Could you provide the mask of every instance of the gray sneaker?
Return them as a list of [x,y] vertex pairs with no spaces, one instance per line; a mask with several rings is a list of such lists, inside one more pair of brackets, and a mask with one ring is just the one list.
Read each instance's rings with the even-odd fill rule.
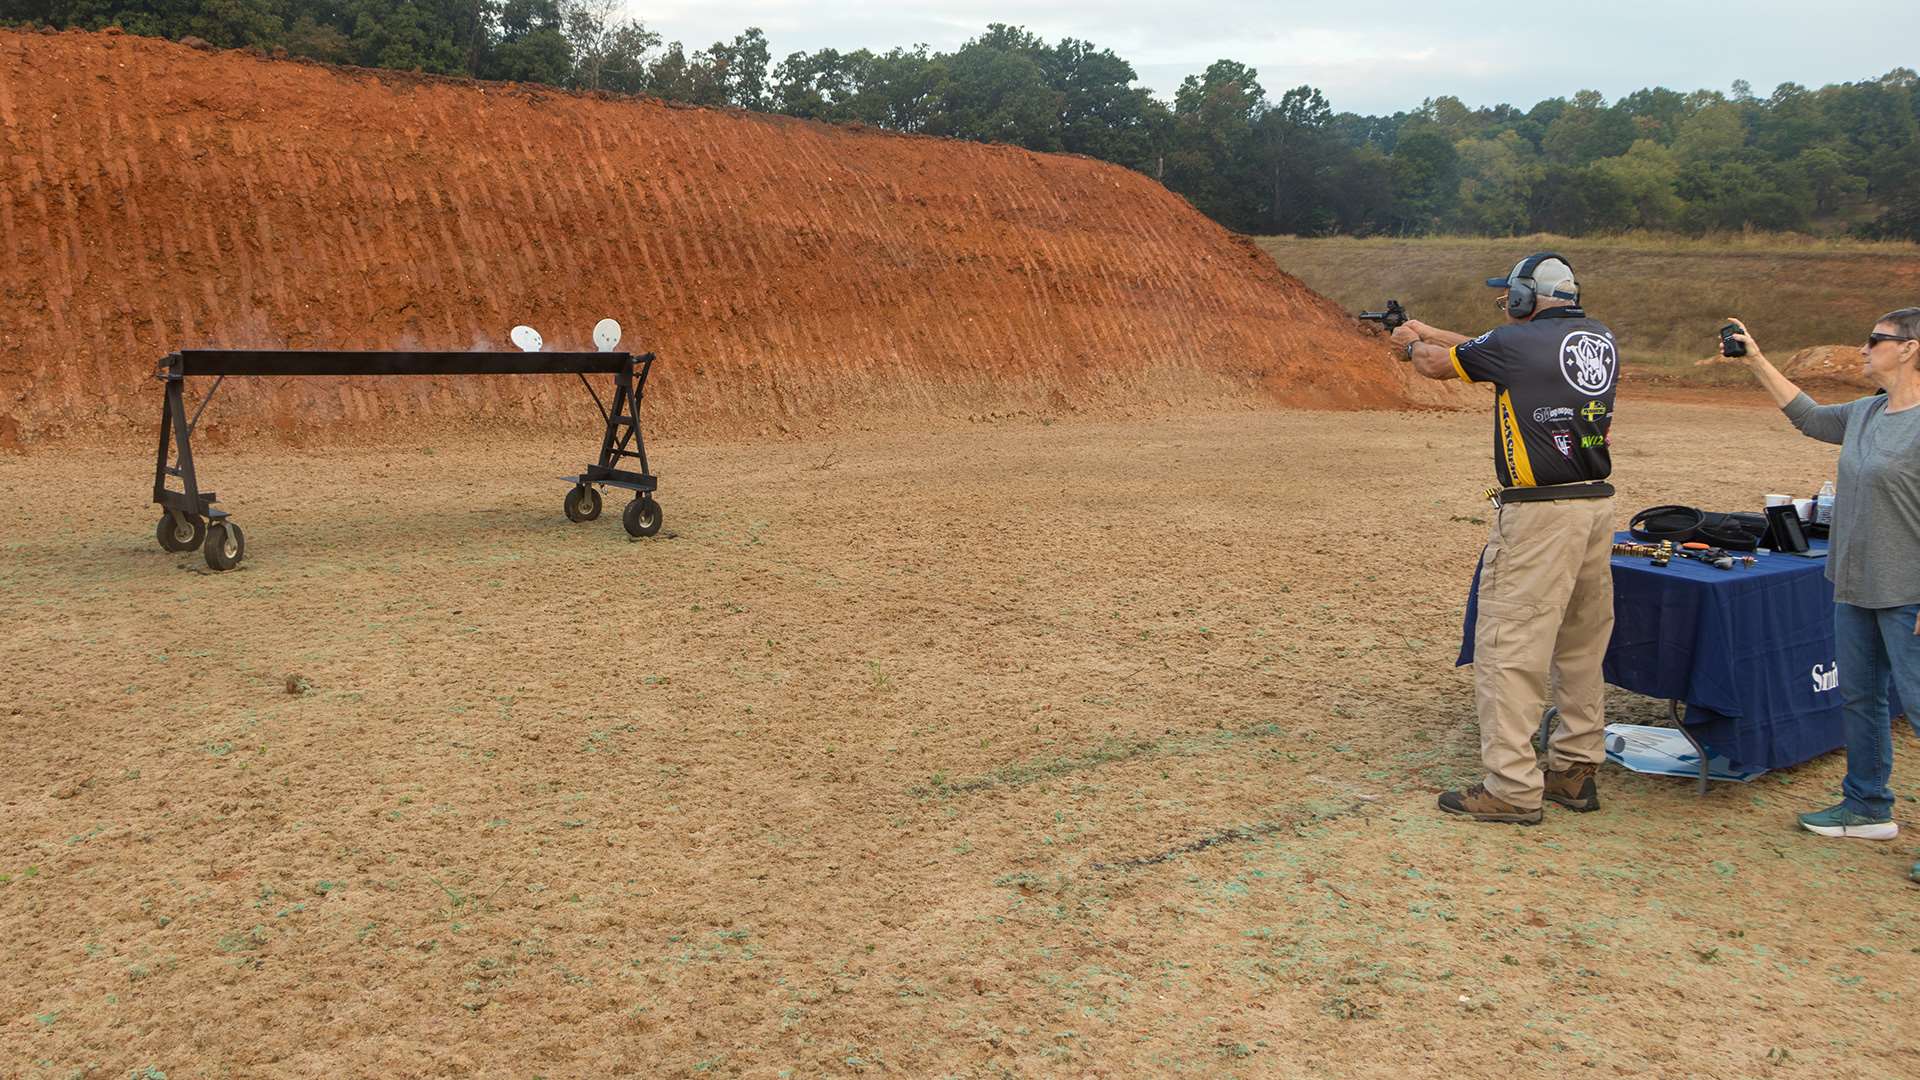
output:
[[1824,810],[1798,815],[1798,821],[1802,827],[1820,836],[1857,838],[1886,841],[1897,837],[1899,830],[1898,824],[1890,818],[1873,818],[1850,811],[1842,803]]

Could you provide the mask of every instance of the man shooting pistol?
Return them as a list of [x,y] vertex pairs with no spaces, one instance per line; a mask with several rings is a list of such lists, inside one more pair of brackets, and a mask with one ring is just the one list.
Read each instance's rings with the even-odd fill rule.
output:
[[[1439,797],[1440,810],[1482,821],[1532,824],[1541,821],[1543,800],[1581,812],[1599,809],[1595,771],[1604,758],[1602,661],[1614,623],[1610,560],[1614,526],[1610,472],[1610,432],[1619,362],[1613,333],[1579,307],[1580,287],[1566,258],[1545,251],[1523,259],[1504,277],[1489,279],[1504,323],[1474,339],[1410,320],[1392,333],[1419,375],[1491,386],[1495,390],[1493,440],[1497,508],[1480,561],[1473,661],[1485,780]],[[1557,675],[1561,723],[1549,742],[1544,771],[1529,744],[1548,696],[1549,674]]]

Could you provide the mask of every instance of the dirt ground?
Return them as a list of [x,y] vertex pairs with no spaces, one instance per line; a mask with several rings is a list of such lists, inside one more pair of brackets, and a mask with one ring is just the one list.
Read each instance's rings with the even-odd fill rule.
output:
[[[1794,832],[1792,813],[1830,803],[1843,773],[1839,755],[1696,798],[1687,782],[1605,770],[1602,813],[1550,812],[1542,828],[1471,825],[1435,813],[1434,792],[1477,776],[1468,672],[1451,668],[1469,573],[1484,532],[1485,414],[1250,411],[1120,423],[989,424],[763,443],[661,441],[663,537],[630,542],[614,515],[570,526],[555,478],[591,452],[582,438],[372,449],[216,448],[200,465],[250,538],[243,569],[221,576],[153,544],[145,446],[0,457],[0,486],[13,510],[0,567],[0,696],[8,748],[0,774],[0,1075],[28,1077],[1065,1075],[1898,1077],[1920,1062],[1920,894],[1903,877],[1916,844],[1825,841]],[[1813,491],[1835,458],[1766,409],[1625,401],[1616,426],[1620,511],[1671,500],[1735,509],[1769,491]],[[1899,817],[1915,831],[1920,739],[1897,735]],[[1619,694],[1612,717],[1654,723],[1659,704]]]

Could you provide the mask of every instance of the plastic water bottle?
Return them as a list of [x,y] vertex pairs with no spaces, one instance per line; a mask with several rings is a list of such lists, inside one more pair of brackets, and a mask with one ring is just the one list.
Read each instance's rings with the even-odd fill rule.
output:
[[1823,483],[1816,500],[1815,519],[1816,524],[1831,526],[1833,510],[1835,498],[1835,487],[1833,482],[1830,480]]

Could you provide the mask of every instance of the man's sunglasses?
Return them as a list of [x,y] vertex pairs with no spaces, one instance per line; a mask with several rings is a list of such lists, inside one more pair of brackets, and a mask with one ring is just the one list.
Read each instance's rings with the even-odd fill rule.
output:
[[1869,349],[1882,342],[1912,341],[1917,339],[1913,337],[1876,332],[1872,332],[1867,336],[1865,347]]

